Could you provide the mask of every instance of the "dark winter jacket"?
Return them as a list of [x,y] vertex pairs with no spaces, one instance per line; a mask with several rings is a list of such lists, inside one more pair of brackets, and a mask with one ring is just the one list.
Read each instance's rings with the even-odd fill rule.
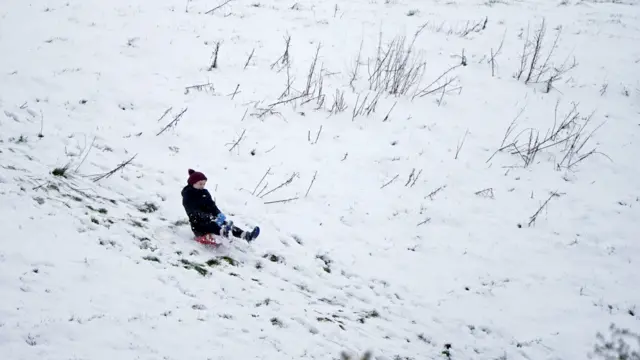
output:
[[181,192],[183,199],[183,206],[189,218],[192,230],[196,236],[200,236],[210,233],[219,234],[220,228],[214,220],[220,212],[207,189],[197,189],[190,185],[186,185]]

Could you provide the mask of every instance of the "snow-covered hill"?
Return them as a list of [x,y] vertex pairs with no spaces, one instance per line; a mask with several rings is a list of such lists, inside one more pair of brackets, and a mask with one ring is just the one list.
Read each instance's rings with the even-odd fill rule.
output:
[[[338,0],[334,1],[154,0],[2,0],[0,10],[0,359],[338,359],[342,350],[356,355],[371,350],[375,359],[584,359],[595,349],[597,332],[607,334],[610,324],[640,332],[640,240],[640,168],[636,159],[640,151],[640,4],[636,1],[513,0],[499,1]],[[216,252],[194,243],[179,196],[190,168],[204,172],[219,207],[241,227],[261,225],[263,235],[253,244],[235,240]]]

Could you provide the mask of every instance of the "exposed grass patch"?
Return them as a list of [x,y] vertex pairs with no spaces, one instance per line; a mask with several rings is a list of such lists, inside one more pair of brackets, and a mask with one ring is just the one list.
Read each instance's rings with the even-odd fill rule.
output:
[[205,267],[205,265],[189,261],[189,260],[185,259],[181,259],[180,261],[185,269],[192,269],[198,272],[199,273],[203,276],[208,276],[209,272]]
[[365,323],[366,319],[377,318],[381,317],[378,311],[374,309],[374,310],[366,312],[358,319],[358,322],[363,323]]
[[71,164],[69,163],[62,167],[53,168],[55,169],[51,172],[52,175],[62,177],[68,177],[68,171],[70,167]]
[[284,263],[284,257],[280,256],[281,255],[266,253],[268,254],[263,255],[263,258],[267,259],[272,262],[277,263]]
[[151,261],[159,263],[161,262],[158,257],[150,255],[148,255],[143,257],[144,260]]
[[145,202],[145,203],[137,208],[140,212],[145,213],[151,213],[155,212],[159,209],[157,205],[153,203],[149,202]]

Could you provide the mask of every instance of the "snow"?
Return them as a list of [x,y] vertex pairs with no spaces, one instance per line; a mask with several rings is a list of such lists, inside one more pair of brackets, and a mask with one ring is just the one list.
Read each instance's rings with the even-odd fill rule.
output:
[[[640,153],[640,25],[640,4],[636,1],[416,1],[232,1],[205,15],[225,1],[4,0],[0,9],[0,249],[0,353],[3,359],[324,359],[372,351],[375,359],[440,359],[448,343],[451,359],[584,359],[593,351],[597,332],[606,333],[610,324],[639,332],[640,170],[634,155]],[[260,225],[263,233],[256,242],[231,241],[215,251],[193,242],[179,196],[190,168],[205,172],[209,188],[223,212],[244,228]],[[368,86],[381,34],[383,48],[397,36],[406,36],[406,47],[418,32],[409,61],[425,62],[423,77],[404,94],[380,93],[374,112],[365,110],[377,93]],[[525,37],[532,38],[544,16],[547,28],[540,65],[562,29],[548,67],[579,63],[550,87],[516,78]],[[592,133],[578,153],[566,147],[568,131],[548,144],[527,167],[513,148],[496,151],[514,141],[525,149],[532,128],[542,137],[566,116],[575,116],[567,131],[585,126],[580,142]],[[303,93],[317,46],[320,50],[309,95],[287,102]],[[291,88],[287,92],[287,70],[281,59],[288,35]],[[331,111],[336,91],[344,95],[345,111]],[[420,89],[436,89],[451,80],[446,87],[423,97],[413,97]],[[128,164],[110,176],[94,180],[132,158]],[[360,64],[356,80],[350,82],[360,47]],[[218,64],[210,70],[212,55],[219,41]],[[317,102],[320,73],[325,102]],[[53,176],[52,170],[67,166],[66,176]],[[504,42],[495,59],[493,77],[490,58]],[[515,128],[505,140],[505,132],[515,119]],[[194,263],[207,270],[204,276],[194,269]],[[160,133],[185,108],[179,120]]]

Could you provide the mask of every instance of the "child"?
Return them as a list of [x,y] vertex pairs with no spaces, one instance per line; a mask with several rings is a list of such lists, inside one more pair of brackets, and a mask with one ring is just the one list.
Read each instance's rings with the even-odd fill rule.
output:
[[259,234],[259,227],[254,228],[252,232],[247,232],[233,225],[233,222],[227,222],[224,214],[219,210],[208,191],[204,188],[206,184],[207,179],[203,173],[188,169],[189,174],[188,183],[183,189],[181,193],[183,198],[183,206],[188,216],[192,230],[199,242],[209,242],[205,238],[209,238],[211,234],[220,235],[228,237],[229,231],[235,237],[244,239],[249,242],[255,239]]

